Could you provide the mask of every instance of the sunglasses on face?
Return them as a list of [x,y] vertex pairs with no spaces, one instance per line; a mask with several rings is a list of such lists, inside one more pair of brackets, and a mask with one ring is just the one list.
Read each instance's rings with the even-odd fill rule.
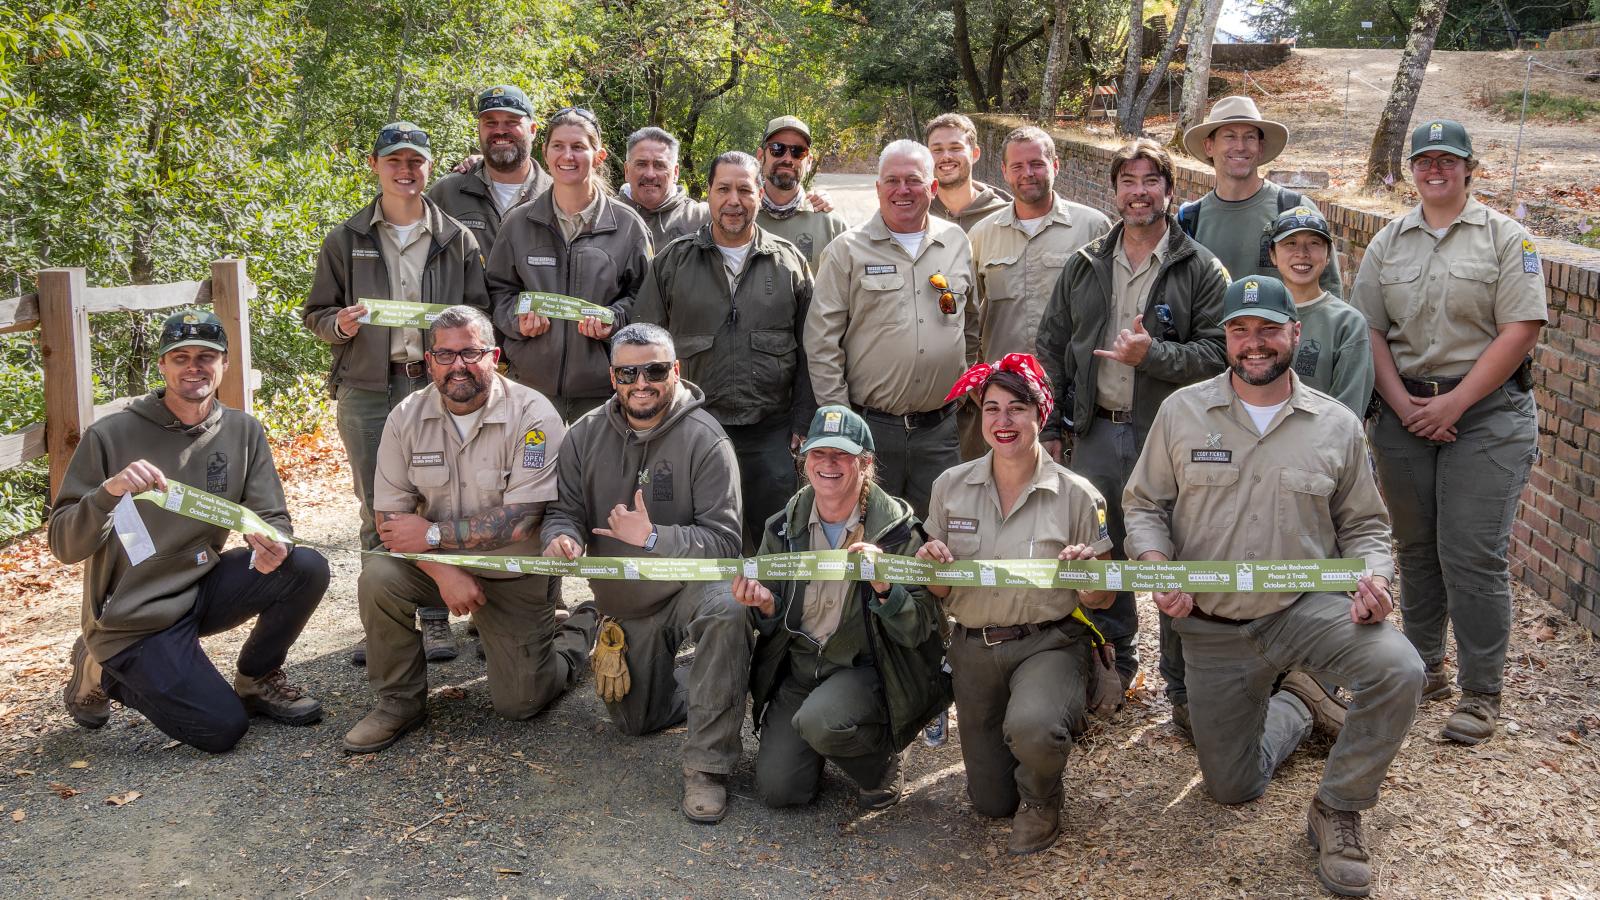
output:
[[809,152],[808,146],[799,144],[788,144],[776,141],[766,143],[766,149],[769,155],[776,159],[784,158],[786,154],[797,161],[805,158]]
[[611,371],[617,383],[622,384],[635,384],[641,373],[649,383],[660,383],[666,381],[672,372],[673,364],[669,362],[653,362],[647,364],[637,365],[612,366]]
[[443,366],[452,366],[458,358],[465,364],[470,365],[478,363],[487,355],[493,352],[495,348],[469,348],[460,350],[438,349],[429,351],[429,356],[437,363]]
[[430,147],[428,134],[420,129],[412,129],[406,130],[391,128],[385,128],[380,132],[376,146],[376,150],[381,150],[396,144],[407,143],[426,148]]
[[183,340],[199,340],[220,343],[225,339],[225,330],[220,324],[208,323],[180,323],[163,330],[159,342],[164,345],[173,343]]

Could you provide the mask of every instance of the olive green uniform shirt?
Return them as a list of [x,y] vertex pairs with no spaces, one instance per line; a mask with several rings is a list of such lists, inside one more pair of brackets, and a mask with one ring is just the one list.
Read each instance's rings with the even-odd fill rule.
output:
[[[1120,235],[1113,251],[1111,313],[1099,344],[1100,349],[1111,350],[1122,329],[1132,329],[1132,319],[1143,311],[1152,286],[1166,256],[1168,241],[1163,237],[1146,259],[1135,268],[1128,259]],[[1097,404],[1104,409],[1116,411],[1131,411],[1133,407],[1134,383],[1134,367],[1110,359],[1100,358],[1096,360],[1100,368],[1096,378]],[[1155,331],[1156,323],[1145,322],[1146,331]]]
[[1549,321],[1541,262],[1530,236],[1517,222],[1469,197],[1463,210],[1440,237],[1425,223],[1420,205],[1381,229],[1369,244],[1356,279],[1351,302],[1365,317],[1370,329],[1385,334],[1399,374],[1413,377],[1452,377],[1465,375],[1498,333],[1498,325],[1522,321]]
[[1031,236],[1017,219],[1015,206],[1010,203],[969,230],[977,282],[980,317],[980,359],[992,362],[1011,352],[1034,353],[1039,323],[1063,268],[1073,252],[1110,230],[1110,219],[1095,209],[1057,197],[1051,210]]
[[814,210],[802,193],[798,210],[786,217],[780,218],[772,214],[763,206],[759,209],[756,222],[761,228],[794,244],[801,252],[810,268],[814,271],[818,268],[823,251],[837,238],[849,230],[850,224],[837,212],[822,213]]
[[[1275,560],[1363,558],[1370,572],[1394,580],[1389,515],[1376,485],[1360,420],[1343,404],[1308,387],[1294,374],[1292,396],[1260,434],[1225,372],[1175,392],[1161,405],[1124,493],[1125,549],[1130,560],[1154,549],[1175,560],[1249,562]],[[1235,619],[1254,619],[1280,611],[1299,599],[1299,593],[1198,593],[1193,600],[1203,612]]]

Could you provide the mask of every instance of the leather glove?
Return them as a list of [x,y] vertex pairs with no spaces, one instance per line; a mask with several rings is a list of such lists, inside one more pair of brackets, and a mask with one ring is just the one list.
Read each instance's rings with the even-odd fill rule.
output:
[[625,658],[625,634],[615,618],[605,617],[600,627],[595,645],[590,657],[591,668],[595,676],[596,693],[602,701],[609,704],[618,703],[627,695],[631,687],[631,678]]
[[1107,642],[1091,649],[1092,667],[1087,702],[1088,711],[1098,715],[1110,715],[1122,707],[1126,699],[1119,674],[1114,666],[1115,652],[1113,645]]

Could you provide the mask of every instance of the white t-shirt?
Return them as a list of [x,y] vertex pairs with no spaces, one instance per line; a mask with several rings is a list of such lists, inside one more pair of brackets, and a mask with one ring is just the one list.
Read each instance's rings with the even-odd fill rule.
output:
[[1270,406],[1258,406],[1246,403],[1241,400],[1242,404],[1251,417],[1258,433],[1264,435],[1267,428],[1281,409],[1287,404],[1286,400]]
[[717,244],[717,248],[724,257],[724,263],[731,286],[743,269],[750,250],[753,245],[753,240],[740,246],[730,247]]
[[1049,217],[1049,213],[1033,218],[1020,218],[1016,220],[1018,225],[1031,237],[1036,235],[1044,222]]
[[459,436],[463,442],[467,440],[483,413],[485,407],[480,407],[479,409],[467,414],[450,414]]
[[913,233],[898,233],[891,230],[890,233],[894,240],[902,246],[911,257],[915,257],[926,234],[926,230]]
[[421,225],[421,220],[407,225],[397,225],[390,223],[395,232],[397,245],[403,249],[411,243],[413,236]]
[[505,183],[491,180],[490,184],[497,208],[503,213],[515,203],[522,189],[522,183]]

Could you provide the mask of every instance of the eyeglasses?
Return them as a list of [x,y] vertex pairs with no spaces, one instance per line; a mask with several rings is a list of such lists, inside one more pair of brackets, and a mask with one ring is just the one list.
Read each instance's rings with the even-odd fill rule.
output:
[[1464,161],[1459,157],[1452,155],[1443,155],[1438,157],[1419,156],[1412,159],[1412,166],[1417,169],[1436,169],[1441,172],[1453,172]]
[[426,148],[430,147],[428,134],[420,129],[408,129],[384,128],[379,134],[376,146],[377,151],[401,143],[407,143]]
[[492,353],[495,348],[469,348],[460,350],[438,349],[429,351],[429,355],[437,363],[443,366],[453,366],[458,358],[465,364],[470,365],[478,363],[487,355]]
[[766,143],[766,149],[769,155],[779,159],[784,158],[786,154],[797,161],[805,159],[809,152],[809,147],[801,144],[788,144],[776,141]]
[[217,343],[225,342],[225,331],[222,325],[214,323],[186,323],[180,322],[164,329],[159,342],[164,345],[183,340],[200,340]]
[[653,362],[647,364],[635,365],[611,366],[611,373],[618,384],[634,384],[642,373],[648,382],[655,383],[665,382],[671,374],[673,369],[673,364],[669,362]]

